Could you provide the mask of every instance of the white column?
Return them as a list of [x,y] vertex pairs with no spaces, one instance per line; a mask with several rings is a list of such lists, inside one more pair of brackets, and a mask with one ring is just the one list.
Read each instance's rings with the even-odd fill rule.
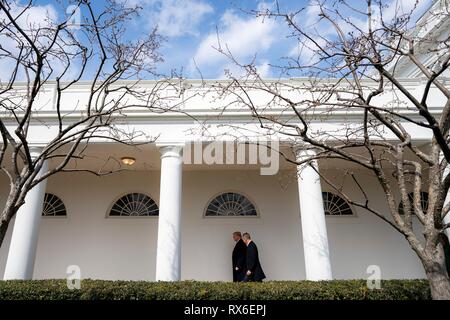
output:
[[[325,218],[320,180],[318,169],[317,161],[314,160],[309,163],[298,166],[298,185],[301,216],[301,220],[306,276],[306,280],[331,280],[332,276]],[[297,159],[299,161],[312,157],[316,154],[314,150],[297,150]]]
[[[27,280],[32,279],[36,254],[37,245],[46,186],[46,179],[30,189],[25,198],[25,203],[21,206],[16,214],[12,236],[4,275],[4,280],[14,279]],[[48,161],[45,161],[40,170],[37,177],[48,171]],[[41,149],[31,149],[31,155],[34,160],[39,154]]]
[[156,281],[179,281],[181,277],[181,212],[182,178],[182,146],[160,146],[161,158],[160,202],[159,207],[158,234],[157,246],[156,277]]

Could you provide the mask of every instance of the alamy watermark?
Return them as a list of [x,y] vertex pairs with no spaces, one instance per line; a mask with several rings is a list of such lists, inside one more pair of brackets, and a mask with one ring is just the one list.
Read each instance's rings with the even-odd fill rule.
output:
[[81,268],[77,265],[69,265],[66,270],[67,278],[67,286],[69,290],[81,289]]
[[367,285],[368,289],[372,290],[377,289],[381,289],[381,268],[377,265],[369,265],[366,270],[366,273],[370,275],[368,276],[367,281]]
[[81,28],[81,17],[82,19],[81,11],[80,7],[77,5],[71,5],[66,8],[67,22],[67,26],[68,28],[73,30],[77,30]]
[[206,165],[218,165],[222,164],[233,165],[260,165],[260,175],[274,175],[278,173],[279,169],[279,140],[258,139],[253,141],[215,141],[207,143],[200,141],[187,142],[183,148],[183,164]]

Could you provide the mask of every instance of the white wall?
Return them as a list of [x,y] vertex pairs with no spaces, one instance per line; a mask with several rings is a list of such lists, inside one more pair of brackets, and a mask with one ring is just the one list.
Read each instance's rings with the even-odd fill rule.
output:
[[[421,278],[425,277],[420,261],[416,256],[403,236],[386,223],[374,215],[362,209],[353,207],[353,211],[357,213],[355,217],[327,217],[327,225],[330,248],[331,261],[334,278],[367,278],[366,269],[368,265],[377,265],[381,268],[382,278]],[[380,212],[385,212],[388,218],[386,202],[381,187],[376,183],[375,179],[363,171],[354,171],[356,177],[369,198],[369,205]],[[336,186],[343,185],[346,193],[350,195],[353,200],[363,202],[364,198],[362,193],[348,175],[344,175],[342,170],[328,170],[324,173]],[[322,182],[322,188],[325,192],[334,190]],[[415,225],[418,231],[419,224]]]
[[[292,280],[305,278],[297,188],[294,178],[285,172],[277,176],[260,176],[258,171],[232,170],[183,171],[182,254],[182,279],[211,280],[231,280],[231,265],[230,258],[233,245],[231,233],[237,230],[250,232],[259,248],[262,265],[269,280]],[[68,265],[75,264],[81,266],[82,278],[148,280],[154,280],[156,260],[157,218],[106,218],[106,212],[113,201],[122,194],[129,192],[146,192],[158,202],[159,196],[159,172],[155,171],[127,172],[101,178],[86,174],[61,174],[49,179],[47,191],[61,196],[68,210],[68,218],[43,218],[35,267],[35,278],[63,278]],[[357,217],[327,218],[333,274],[334,278],[365,278],[367,266],[373,264],[380,265],[383,278],[413,278],[424,277],[420,264],[404,239],[384,223],[369,214],[357,211]],[[221,191],[241,191],[254,201],[260,213],[259,218],[203,218],[203,211],[209,199]],[[368,178],[362,175],[363,184],[373,200],[381,209],[383,203],[381,195]],[[0,250],[0,275],[3,275],[10,234]],[[8,185],[3,177],[0,183],[0,194],[5,198]],[[329,170],[326,174],[336,180],[342,175],[339,171]],[[348,186],[358,197],[357,191]]]

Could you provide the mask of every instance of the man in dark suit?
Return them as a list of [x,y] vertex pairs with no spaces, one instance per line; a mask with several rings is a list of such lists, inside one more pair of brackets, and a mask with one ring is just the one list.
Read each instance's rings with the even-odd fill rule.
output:
[[246,261],[247,265],[246,270],[247,268],[246,275],[244,280],[245,282],[252,281],[261,282],[266,277],[261,266],[259,259],[258,250],[256,244],[252,241],[249,233],[245,233],[241,236],[243,240],[247,246],[247,257]]
[[247,246],[243,241],[241,237],[241,232],[237,231],[233,233],[233,239],[236,243],[232,255],[233,277],[233,282],[242,282],[244,279],[246,271],[246,264]]

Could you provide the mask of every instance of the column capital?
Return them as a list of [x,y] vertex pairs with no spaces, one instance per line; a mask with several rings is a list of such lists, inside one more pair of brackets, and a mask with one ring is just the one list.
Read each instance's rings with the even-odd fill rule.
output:
[[30,154],[30,155],[33,161],[34,160],[41,155],[42,151],[43,151],[44,147],[43,145],[30,145],[28,146]]
[[307,157],[312,157],[316,156],[319,151],[320,153],[320,148],[317,147],[309,144],[303,143],[299,143],[301,144],[296,144],[292,146],[293,151],[297,160],[303,160],[309,158]]
[[156,145],[158,149],[161,154],[161,158],[168,157],[172,157],[181,158],[183,153],[183,149],[185,145],[184,141],[179,143],[156,143]]

